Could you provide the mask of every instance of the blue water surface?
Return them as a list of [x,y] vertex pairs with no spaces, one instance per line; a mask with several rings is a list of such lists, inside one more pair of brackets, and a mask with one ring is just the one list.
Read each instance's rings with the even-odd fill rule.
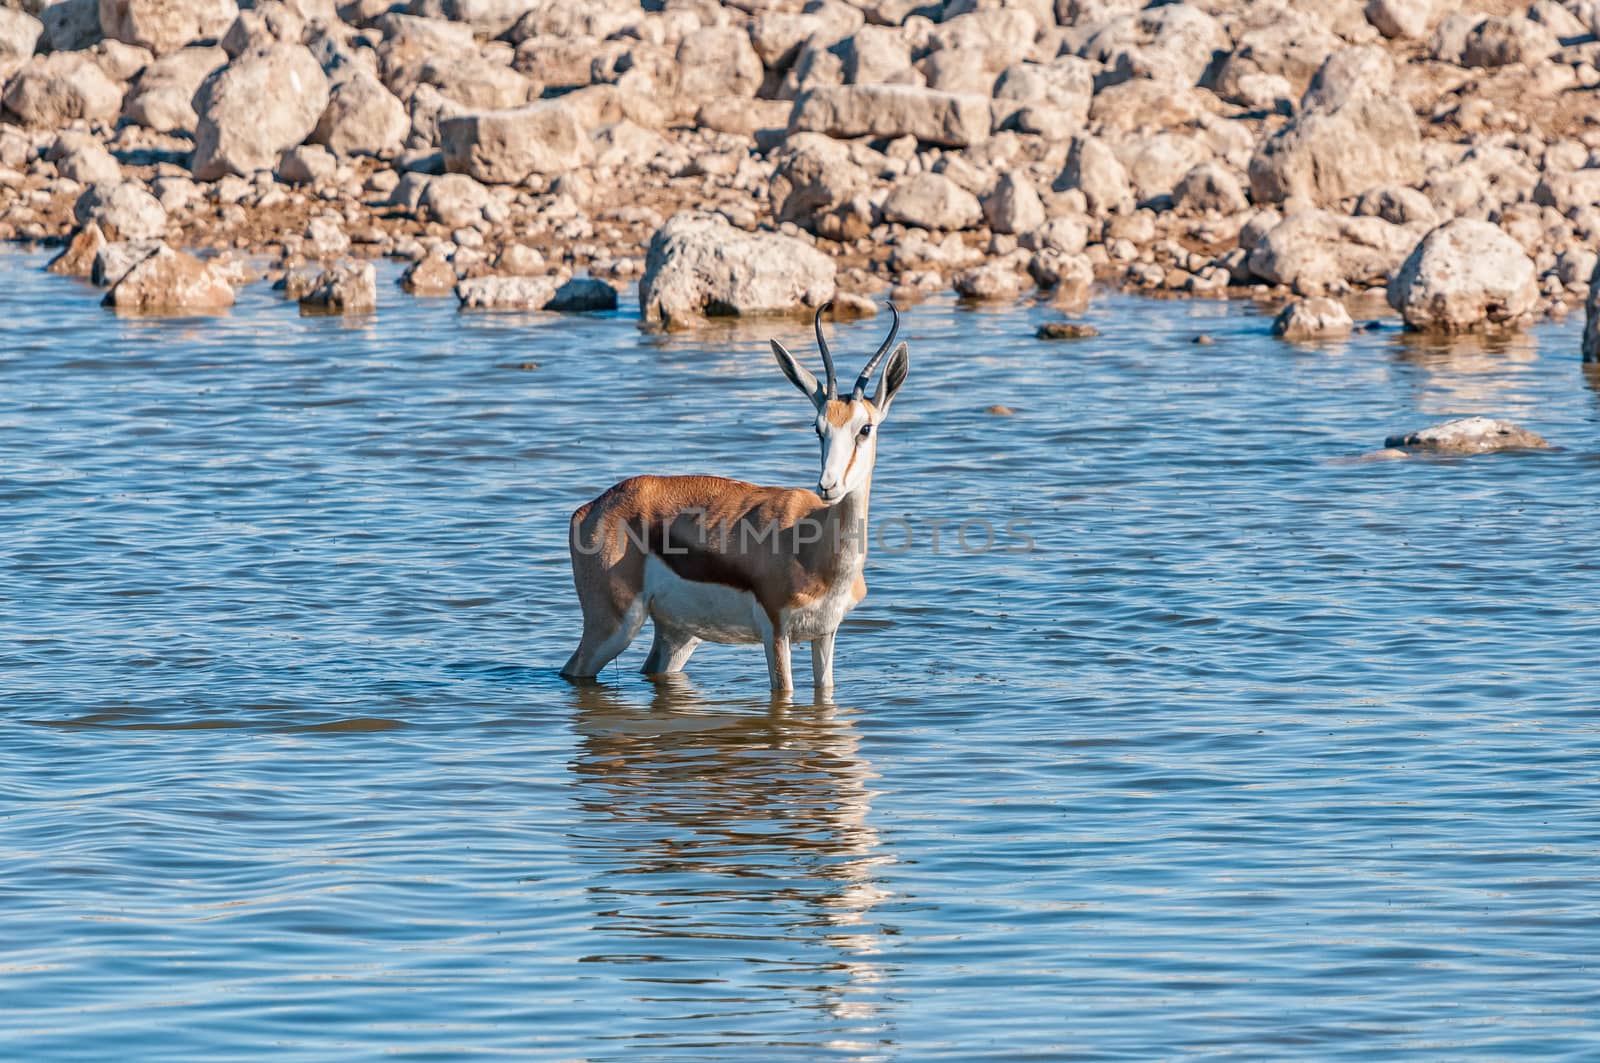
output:
[[[1600,384],[1578,365],[1578,322],[1545,325],[1518,339],[1438,344],[1408,338],[1375,307],[1357,306],[1377,327],[1325,345],[1285,345],[1252,305],[1100,297],[1086,314],[1099,338],[1051,345],[1032,338],[1050,307],[973,310],[939,298],[908,310],[912,375],[881,435],[868,598],[839,634],[836,701],[772,704],[759,649],[704,647],[678,682],[640,677],[646,637],[590,688],[557,677],[579,628],[564,542],[567,514],[621,476],[702,471],[801,487],[816,479],[809,409],[771,362],[769,334],[813,358],[806,321],[768,321],[667,336],[640,331],[634,316],[473,315],[384,286],[376,315],[304,318],[258,284],[222,319],[120,319],[30,253],[0,261],[0,1055],[7,1059],[367,1059],[711,1060],[1594,1059],[1600,1056],[1600,571]],[[1545,435],[1556,450],[1447,460],[1351,461],[1393,434],[1468,413],[1503,416]],[[882,318],[836,328],[846,374],[877,344]]]

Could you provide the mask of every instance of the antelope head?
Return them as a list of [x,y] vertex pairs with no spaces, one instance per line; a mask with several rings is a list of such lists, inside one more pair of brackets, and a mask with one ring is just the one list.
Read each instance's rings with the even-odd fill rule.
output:
[[822,317],[833,305],[830,301],[818,308],[814,322],[817,342],[825,370],[826,382],[820,382],[775,339],[770,342],[779,365],[790,382],[810,399],[816,411],[815,430],[820,442],[821,464],[816,493],[826,505],[834,505],[870,479],[875,457],[877,429],[906,378],[909,366],[908,344],[902,342],[894,351],[870,400],[866,396],[866,387],[896,338],[901,320],[892,301],[888,305],[894,320],[887,337],[862,369],[848,398],[840,398],[832,356],[823,332]]

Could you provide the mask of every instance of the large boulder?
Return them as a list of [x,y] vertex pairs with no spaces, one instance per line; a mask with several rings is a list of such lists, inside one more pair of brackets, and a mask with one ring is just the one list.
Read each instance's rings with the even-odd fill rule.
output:
[[442,96],[469,111],[487,111],[519,107],[539,97],[541,87],[537,82],[503,64],[475,55],[448,55],[425,60],[416,71],[414,77],[404,80],[412,89],[420,85],[433,85]]
[[902,179],[894,184],[883,204],[883,213],[885,220],[925,229],[955,231],[974,227],[984,216],[977,198],[944,175],[930,172],[922,172]]
[[748,233],[735,228],[720,216],[688,211],[675,214],[652,238],[640,287],[641,314],[645,319],[675,327],[691,325],[703,316],[726,315],[740,316],[793,311],[802,306],[818,306],[834,294],[836,268],[832,258],[799,239],[772,233]]
[[573,109],[559,101],[542,101],[519,108],[450,118],[440,123],[440,137],[447,169],[492,184],[517,184],[533,174],[556,175],[583,165],[591,144]]
[[912,52],[910,36],[898,27],[867,25],[839,44],[845,82],[849,84],[863,84],[884,83],[894,79],[903,79],[910,69]]
[[445,57],[478,55],[478,48],[469,26],[434,19],[391,13],[378,18],[374,26],[383,36],[376,49],[381,75],[387,87],[398,96],[405,98],[416,85],[419,72],[425,64]]
[[1420,39],[1428,36],[1441,13],[1442,0],[1368,0],[1364,10],[1367,20],[1387,38],[1396,39]]
[[554,6],[577,6],[573,5],[555,5],[537,0],[412,0],[406,9],[410,15],[466,23],[475,34],[491,38],[507,33],[522,19],[536,14],[532,9],[548,9]]
[[1412,184],[1421,179],[1424,167],[1420,132],[1415,115],[1407,103],[1393,95],[1346,85],[1344,69],[1365,70],[1371,50],[1349,50],[1355,55],[1334,54],[1307,91],[1306,108],[1278,133],[1263,141],[1249,162],[1252,199],[1258,204],[1297,199],[1329,206],[1379,184]]
[[1132,207],[1134,199],[1127,172],[1110,146],[1103,140],[1090,136],[1081,136],[1074,139],[1069,149],[1064,168],[1053,186],[1056,191],[1081,190],[1091,213],[1102,214]]
[[235,0],[99,0],[100,25],[104,36],[149,49],[159,57],[199,41],[219,39],[240,14]]
[[1172,195],[1174,209],[1188,213],[1209,213],[1227,216],[1247,210],[1249,202],[1239,179],[1231,169],[1217,162],[1204,162],[1187,171],[1174,188]]
[[1536,204],[1553,207],[1564,215],[1574,217],[1585,208],[1600,205],[1600,169],[1581,169],[1568,171],[1546,171],[1533,193],[1533,200]]
[[207,77],[227,64],[228,58],[222,48],[205,46],[179,49],[155,61],[141,73],[134,87],[124,99],[122,113],[126,120],[159,132],[192,132],[197,128],[198,116],[193,106],[193,98]]
[[324,146],[307,143],[288,150],[280,158],[276,172],[280,182],[304,185],[315,185],[333,178],[338,168],[338,161]]
[[103,38],[99,18],[99,0],[52,0],[38,12],[44,28],[44,39],[48,42],[50,50],[56,52],[81,51],[92,47]]
[[874,137],[881,138],[915,137],[919,142],[945,147],[965,148],[988,138],[992,121],[990,100],[984,96],[957,94],[904,85],[851,85],[824,87],[808,91],[796,100],[789,122],[788,132],[820,132],[836,138]]
[[698,98],[716,96],[754,97],[761,86],[764,74],[763,64],[753,48],[747,33],[737,26],[701,29],[686,36],[677,49],[676,60],[680,69],[677,91],[685,96]]
[[44,24],[32,15],[8,7],[0,9],[0,63],[17,62],[31,57],[40,38],[44,33]]
[[1418,190],[1402,186],[1378,186],[1365,192],[1360,198],[1353,213],[1358,216],[1375,216],[1398,225],[1421,224],[1431,228],[1438,223],[1437,212],[1428,197]]
[[[862,28],[864,20],[861,10],[845,4],[824,3],[812,5],[812,10],[802,13],[773,10],[758,15],[750,24],[750,37],[756,52],[767,67],[778,70],[791,66],[808,43],[815,43],[827,48],[843,41]],[[753,10],[771,9],[787,5],[763,4]]]
[[1212,62],[1215,52],[1227,48],[1228,38],[1221,24],[1198,7],[1180,3],[1151,7],[1113,19],[1089,39],[1080,51],[1082,56],[1105,63],[1108,81],[1142,77],[1187,86],[1195,86]]
[[168,220],[167,213],[158,200],[137,183],[131,182],[93,184],[81,194],[74,205],[74,217],[79,226],[96,225],[113,241],[137,241],[158,238],[164,234]]
[[1548,27],[1519,15],[1510,17],[1493,17],[1484,20],[1467,34],[1461,54],[1461,65],[1468,67],[1498,67],[1521,63],[1531,65],[1544,61],[1561,48],[1560,41]]
[[85,185],[100,183],[113,184],[122,181],[121,166],[99,139],[85,132],[69,130],[60,134],[46,152],[45,158],[55,164],[58,175]]
[[1456,219],[1432,231],[1417,245],[1387,286],[1388,301],[1412,329],[1454,332],[1520,327],[1526,323],[1538,300],[1535,265],[1517,241],[1490,223],[1469,219]]
[[77,119],[112,121],[119,113],[123,92],[86,53],[64,52],[32,56],[18,69],[4,89],[4,106],[26,125],[57,129]]
[[[961,51],[974,56],[982,70],[988,73],[992,85],[993,75],[1010,65],[1019,62],[1029,55],[1042,19],[1020,5],[1009,4],[957,12],[954,5],[947,5],[942,18],[929,32],[927,46],[935,51]],[[1044,20],[1054,22],[1053,16]]]
[[367,155],[386,156],[401,151],[411,127],[411,119],[401,101],[392,94],[375,75],[365,70],[355,69],[332,87],[328,103],[311,135],[311,140],[324,145],[336,155],[347,156]]
[[1443,455],[1469,455],[1508,450],[1548,449],[1549,444],[1537,434],[1505,421],[1479,416],[1456,419],[1409,433],[1388,437],[1385,442],[1386,447]]
[[280,0],[259,0],[255,6],[242,10],[221,39],[220,44],[231,60],[246,52],[281,42],[292,43],[306,43],[306,21],[298,12]]
[[230,174],[245,176],[257,171],[273,169],[282,152],[303,142],[315,128],[329,101],[328,81],[312,53],[300,44],[281,44],[243,55],[206,79],[194,98],[198,116],[192,169],[196,179],[214,180]]
[[234,290],[221,271],[187,253],[174,251],[164,245],[129,269],[104,298],[104,305],[122,310],[164,313],[210,313],[229,308],[235,301]]
[[983,53],[974,49],[950,48],[938,50],[918,62],[917,68],[922,74],[928,88],[951,93],[987,96],[991,93],[996,74],[985,67]]
[[787,139],[777,155],[770,195],[778,221],[791,221],[814,230],[821,226],[822,216],[840,207],[871,186],[870,176],[854,159],[850,146],[821,134],[799,133]]
[[454,228],[474,225],[483,220],[485,208],[490,206],[492,197],[485,186],[465,174],[446,174],[428,179],[418,203],[418,210],[423,218]]
[[1392,224],[1375,217],[1348,217],[1315,208],[1291,212],[1262,236],[1250,252],[1246,265],[1253,275],[1270,283],[1285,285],[1302,294],[1316,295],[1384,283],[1400,265],[1417,238],[1414,230]]
[[997,233],[1014,234],[1032,233],[1044,225],[1046,216],[1042,201],[1027,174],[1021,170],[1012,170],[1002,175],[994,188],[982,201],[984,215],[992,231]]
[[[1088,118],[1094,94],[1094,63],[1077,56],[1063,56],[1044,64],[1028,62],[1018,63],[1004,69],[994,83],[993,93],[1002,110],[1020,114],[1023,110],[1045,111],[1060,127],[1081,128]],[[1037,116],[1029,116],[1029,120],[1037,120]]]
[[1313,76],[1333,51],[1341,45],[1341,40],[1310,15],[1302,15],[1276,21],[1244,33],[1216,75],[1215,91],[1223,98],[1249,107],[1272,103],[1259,88],[1267,78],[1280,78],[1295,99],[1305,92]]
[[1197,138],[1181,134],[1158,133],[1153,135],[1126,139],[1117,144],[1114,151],[1126,173],[1135,197],[1141,202],[1172,194],[1178,185],[1191,170],[1211,158],[1212,152],[1206,144]]

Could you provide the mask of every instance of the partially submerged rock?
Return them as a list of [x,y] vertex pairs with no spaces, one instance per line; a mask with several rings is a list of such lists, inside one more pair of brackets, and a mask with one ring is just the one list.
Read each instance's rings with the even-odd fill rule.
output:
[[1353,321],[1344,305],[1335,299],[1324,297],[1315,297],[1296,301],[1284,309],[1274,321],[1273,334],[1287,340],[1296,341],[1348,335],[1353,327]]
[[115,241],[104,243],[95,252],[89,275],[90,282],[99,287],[113,287],[138,264],[166,246],[163,241],[153,240]]
[[1549,449],[1549,444],[1537,434],[1505,421],[1478,416],[1453,420],[1406,434],[1388,437],[1384,447],[1448,455],[1467,455],[1507,450],[1534,449]]
[[460,281],[455,290],[462,309],[513,310],[543,310],[556,295],[556,285],[549,277],[483,276]]
[[557,312],[597,312],[615,310],[618,303],[617,291],[610,285],[595,278],[574,278],[559,287],[542,309]]
[[958,294],[967,299],[990,301],[1003,301],[1016,299],[1027,285],[1027,280],[1007,263],[1003,261],[996,261],[959,273],[954,280],[954,286]]
[[1526,324],[1539,299],[1534,264],[1519,244],[1493,224],[1469,219],[1456,219],[1430,232],[1416,247],[1387,285],[1388,304],[1401,313],[1411,329],[1454,332],[1521,327]]
[[682,212],[673,216],[652,238],[640,287],[641,314],[646,320],[676,327],[691,325],[702,316],[738,316],[786,312],[822,304],[834,293],[836,266],[830,257],[797,238],[771,233],[749,233],[736,229],[720,216],[696,212]]
[[49,271],[63,275],[87,278],[91,276],[96,255],[108,242],[97,224],[91,222],[80,228],[68,245],[47,267]]
[[1038,327],[1036,337],[1042,340],[1059,340],[1092,338],[1100,335],[1099,330],[1091,325],[1075,322],[1050,322]]
[[299,298],[301,308],[326,313],[363,313],[375,311],[377,303],[375,266],[369,262],[350,261],[341,263],[323,271],[312,289]]
[[163,245],[128,271],[104,298],[104,305],[123,310],[143,312],[212,313],[231,307],[235,300],[234,290],[223,274],[194,256],[173,250]]
[[453,291],[458,281],[456,270],[449,260],[441,254],[429,254],[411,263],[402,274],[400,284],[406,292],[417,295],[447,295]]

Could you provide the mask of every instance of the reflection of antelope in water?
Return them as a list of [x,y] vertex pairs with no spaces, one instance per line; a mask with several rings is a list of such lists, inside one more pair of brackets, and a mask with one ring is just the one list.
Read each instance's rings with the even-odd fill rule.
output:
[[[824,701],[757,713],[706,701],[682,675],[658,677],[654,700],[644,705],[599,685],[574,690],[573,726],[581,740],[571,762],[575,799],[586,821],[577,841],[581,858],[589,867],[587,893],[599,904],[593,933],[648,938],[644,948],[592,948],[595,953],[625,956],[631,981],[672,980],[683,966],[725,960],[731,981],[741,969],[755,971],[747,992],[779,989],[786,975],[804,969],[805,977],[783,993],[802,993],[861,1036],[882,1034],[885,935],[872,914],[890,895],[883,886],[883,868],[893,862],[871,820],[872,773],[849,714]],[[749,996],[734,994],[740,1005],[727,1018],[748,1015]],[[821,948],[808,966],[801,956]],[[697,1006],[712,1007],[714,995]]]
[[773,690],[791,690],[790,643],[811,642],[814,686],[823,691],[832,687],[833,646],[837,627],[867,592],[862,573],[866,556],[868,503],[878,428],[908,373],[907,345],[896,348],[870,401],[864,389],[898,334],[899,314],[891,303],[894,327],[860,374],[848,399],[840,399],[832,358],[822,332],[820,307],[814,323],[827,379],[822,384],[774,339],[771,346],[783,372],[814,404],[822,457],[817,491],[762,486],[711,476],[637,477],[620,482],[573,514],[570,533],[572,567],[583,616],[582,640],[562,671],[569,677],[593,677],[631,643],[648,616],[654,623],[654,641],[643,670],[650,673],[681,672],[700,641],[763,644]]

